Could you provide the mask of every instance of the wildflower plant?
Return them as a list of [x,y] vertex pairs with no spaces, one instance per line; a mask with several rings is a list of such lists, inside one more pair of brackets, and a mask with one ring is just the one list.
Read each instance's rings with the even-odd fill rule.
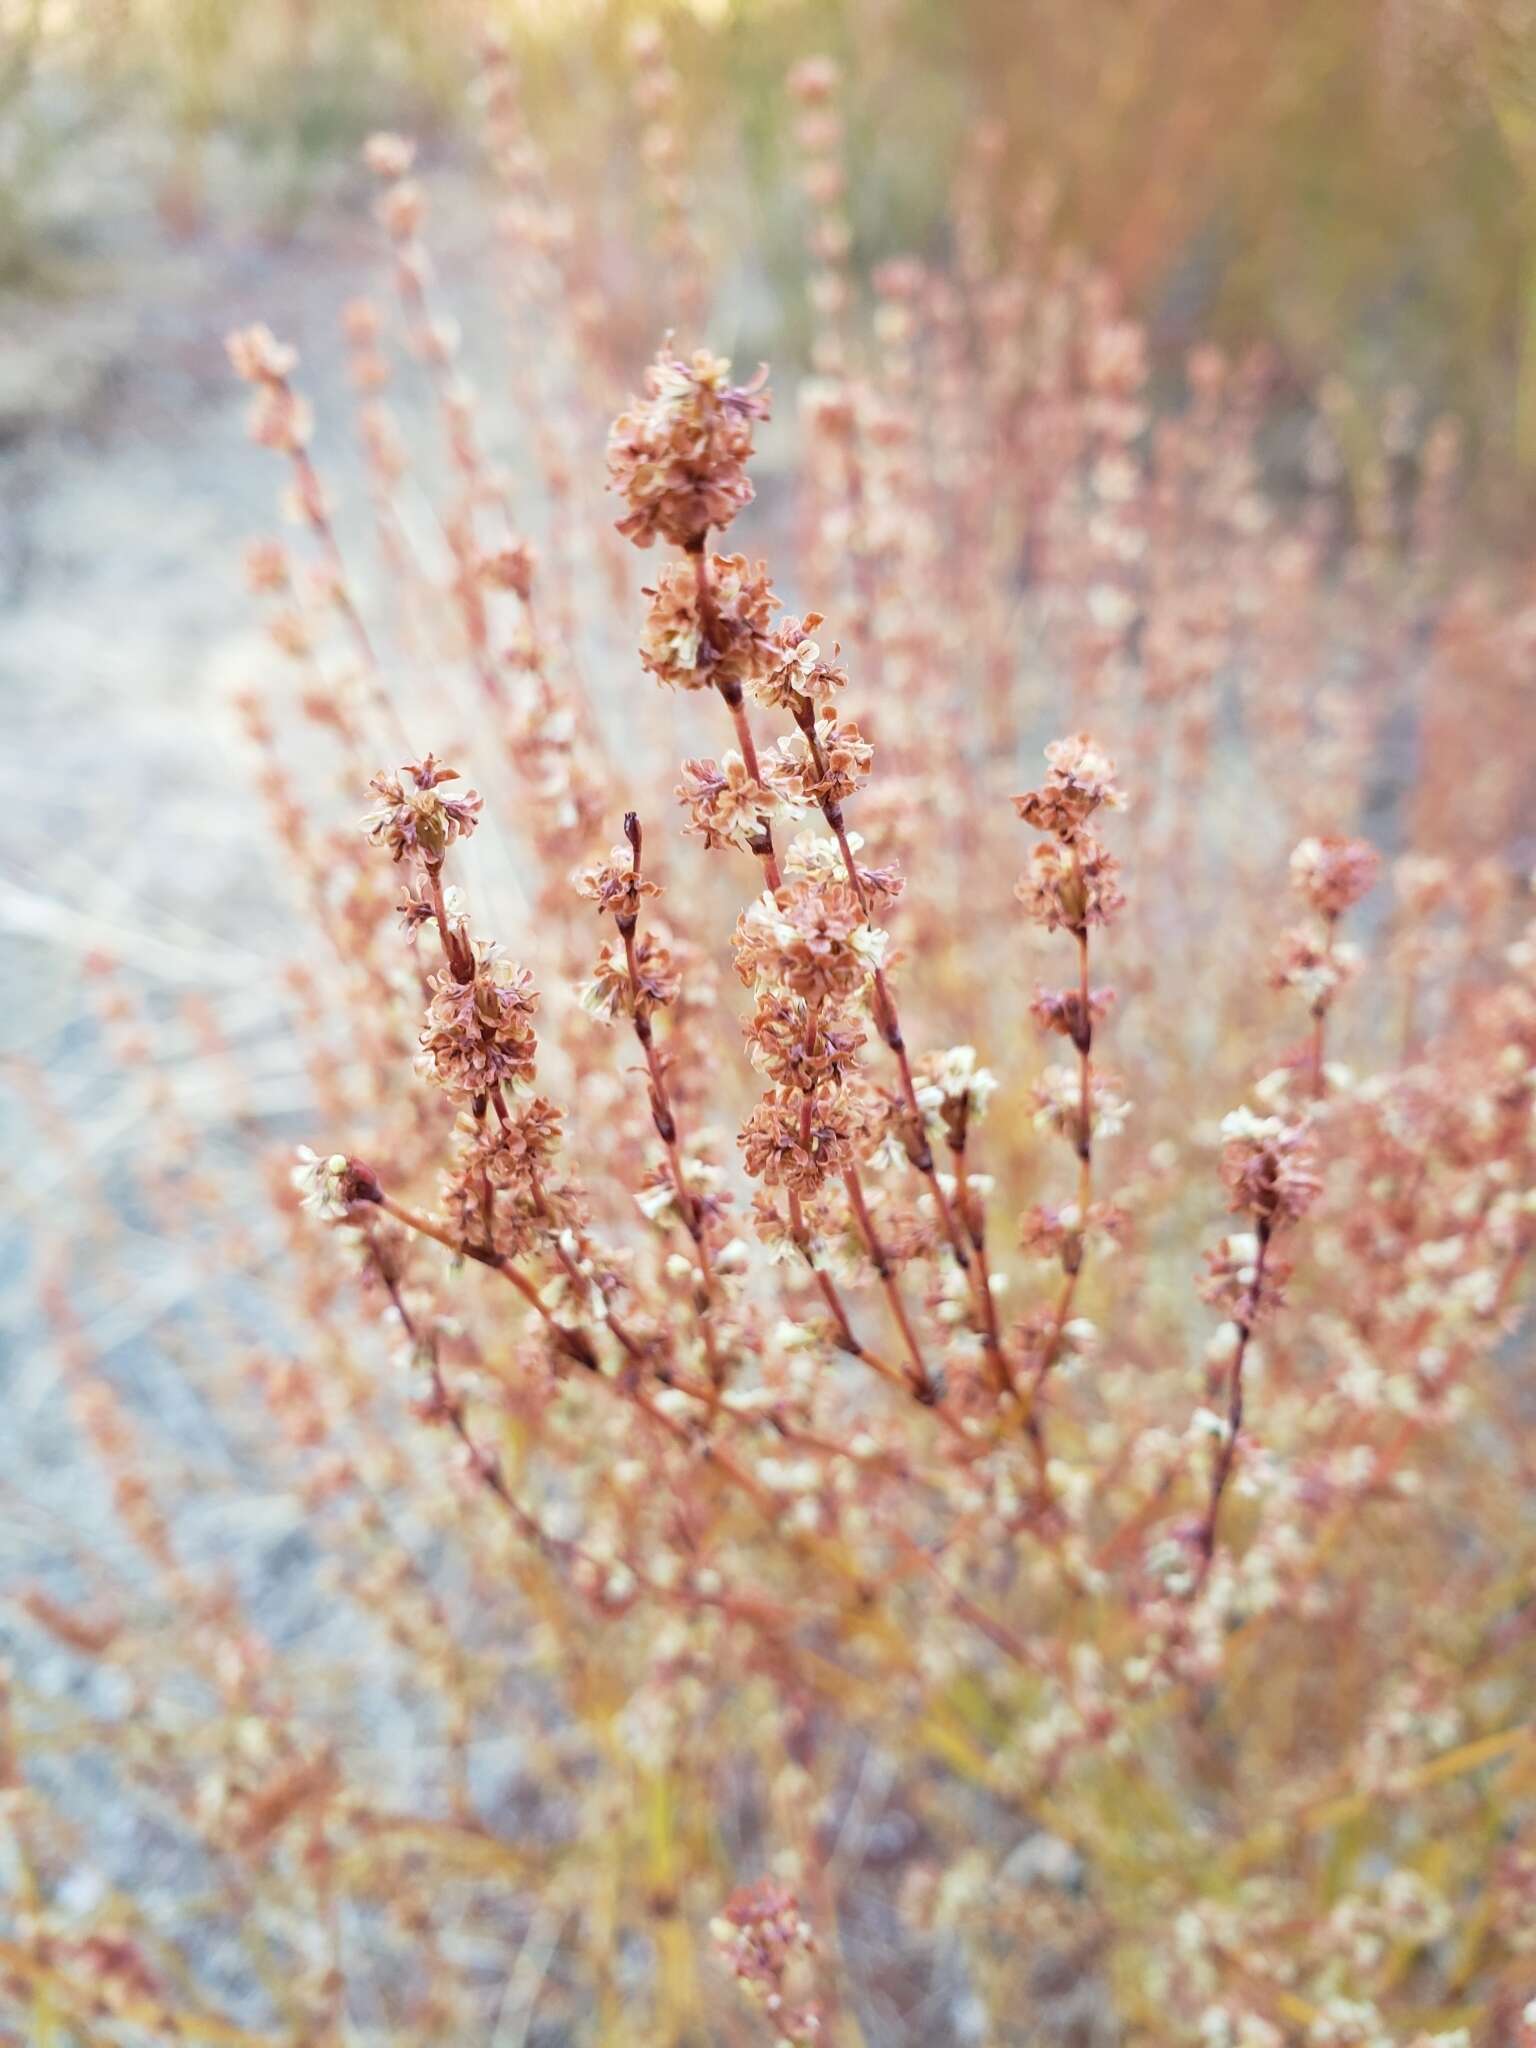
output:
[[[666,338],[600,448],[603,321],[572,292],[557,335],[576,368],[533,442],[552,512],[536,541],[485,437],[426,253],[427,200],[399,137],[369,145],[403,339],[443,437],[446,483],[430,548],[403,512],[390,322],[371,304],[346,314],[373,528],[410,660],[393,656],[321,485],[294,352],[260,328],[233,339],[258,442],[284,459],[295,535],[252,556],[275,666],[244,703],[265,802],[319,948],[295,942],[285,981],[310,1083],[304,1152],[273,1169],[271,1241],[197,1182],[198,1135],[167,1085],[135,1198],[172,1228],[194,1206],[265,1307],[223,1307],[186,1357],[326,1564],[328,1669],[271,1635],[238,1590],[184,1557],[183,1472],[119,1398],[60,1267],[42,1289],[69,1404],[110,1479],[136,1582],[81,1551],[63,1594],[37,1578],[14,1603],[96,1703],[53,1734],[23,1658],[0,1693],[0,1753],[15,1844],[1,1870],[0,2015],[34,2041],[808,2043],[1042,2039],[1210,2048],[1523,2042],[1536,1987],[1530,1378],[1517,1331],[1536,1219],[1536,935],[1507,864],[1466,853],[1456,812],[1395,862],[1396,921],[1367,912],[1380,861],[1358,826],[1393,702],[1368,681],[1395,660],[1427,702],[1467,634],[1425,635],[1423,577],[1358,536],[1326,570],[1327,509],[1278,510],[1262,489],[1253,386],[1205,350],[1181,412],[1154,418],[1142,337],[1111,294],[977,176],[954,271],[884,269],[865,331],[843,198],[837,68],[816,61],[792,79],[813,211],[816,374],[801,391],[805,550],[753,502],[771,391],[695,339]],[[93,1749],[179,1843],[173,1902],[81,1876],[80,1818],[44,1758]],[[486,107],[529,305],[558,306],[570,274],[502,52],[489,50]],[[692,313],[704,297],[664,53],[648,34],[635,53],[667,270]],[[102,997],[129,1074],[145,1066],[127,992]]]

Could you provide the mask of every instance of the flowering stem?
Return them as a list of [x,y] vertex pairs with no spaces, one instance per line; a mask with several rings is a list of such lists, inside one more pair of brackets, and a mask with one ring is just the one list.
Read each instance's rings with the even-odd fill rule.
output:
[[[487,653],[483,602],[474,581],[473,509],[478,502],[495,504],[509,536],[517,532],[511,499],[499,476],[487,468],[463,385],[455,370],[458,343],[445,339],[445,326],[436,316],[420,249],[412,250],[413,227],[402,230],[390,224],[394,278],[410,346],[426,371],[450,459],[463,485],[463,506],[469,518],[448,519],[443,535],[458,561],[452,585],[470,639],[477,677],[489,700],[502,712],[507,708],[507,691],[494,657]],[[544,660],[544,646],[529,587],[525,583],[515,591],[531,654],[531,673],[546,696],[559,701]],[[601,755],[602,735],[587,692],[578,686],[573,704],[588,745]]]
[[467,957],[466,950],[457,945],[448,919],[442,881],[441,862],[425,861],[423,865],[435,921],[445,958],[451,970],[461,982],[472,977],[473,969],[472,956]]
[[872,1369],[878,1377],[927,1408],[950,1433],[974,1452],[976,1448],[955,1417],[936,1396],[936,1390],[926,1391],[927,1382],[918,1382],[863,1343],[855,1333],[840,1293],[832,1278],[817,1262],[814,1247],[804,1221],[801,1199],[791,1191],[789,1202],[791,1236],[809,1267],[835,1323],[840,1347],[850,1356]]
[[[1314,1100],[1322,1101],[1326,1094],[1325,1037],[1329,997],[1325,995],[1315,1009],[1311,1036],[1309,1059],[1311,1093]],[[1331,966],[1334,954],[1337,916],[1324,913],[1325,942],[1324,953],[1325,965]]]
[[[789,1192],[790,1235],[811,1269],[819,1289],[834,1319],[841,1347],[852,1356],[868,1358],[868,1354],[853,1332],[850,1320],[840,1294],[830,1276],[817,1263],[813,1244],[805,1222],[802,1200],[796,1191]],[[890,1372],[898,1384],[905,1384],[902,1375]]]
[[[679,1214],[694,1247],[702,1299],[698,1318],[712,1385],[717,1389],[724,1383],[724,1366],[719,1354],[712,1319],[720,1305],[702,1205],[687,1186],[675,1112],[666,1081],[665,1064],[656,1047],[649,1011],[642,1004],[635,939],[639,916],[633,909],[616,913],[616,923],[624,947],[633,1028],[646,1062],[653,1122],[664,1147]],[[638,817],[632,811],[625,816],[625,831],[632,850],[632,873],[637,888],[631,902],[637,902],[641,865],[642,835]]]
[[974,1253],[977,1293],[986,1304],[988,1313],[983,1329],[984,1348],[987,1352],[998,1394],[1011,1393],[1017,1400],[1019,1391],[1012,1359],[997,1337],[991,1275],[985,1239],[985,1215],[981,1200],[970,1190],[967,1162],[967,1133],[962,1129],[958,1135],[952,1133],[949,1140],[960,1211]]
[[[482,1247],[454,1243],[448,1235],[428,1228],[426,1232],[458,1251],[506,1273],[560,1335],[569,1351],[573,1337],[585,1349],[571,1352],[584,1365],[596,1368],[596,1357],[586,1339],[557,1321],[546,1309],[536,1289],[488,1244]],[[441,886],[441,860],[424,860],[435,919],[449,970],[462,983],[474,978],[473,948],[455,932],[448,919]],[[548,1228],[550,1247],[579,1297],[586,1280],[564,1243],[536,1169],[530,1169],[529,1184],[538,1215]],[[633,1363],[643,1363],[647,1350],[605,1305],[605,1323]],[[500,1080],[491,1084],[487,1098],[504,1130],[510,1129],[511,1120]],[[494,1203],[488,1181],[482,1192],[488,1223]],[[425,1219],[412,1215],[413,1228],[423,1229]]]
[[[882,968],[876,966],[873,972],[873,1014],[883,1042],[896,1060],[901,1088],[919,1152],[916,1162],[934,1197],[941,1224],[958,1264],[966,1272],[976,1303],[980,1331],[1000,1386],[1008,1384],[1009,1373],[1003,1362],[995,1306],[984,1273],[984,1252],[980,1266],[974,1267],[952,1207],[938,1177],[926,1136],[899,1014]],[[872,907],[851,848],[840,802],[826,800],[822,806],[825,819],[836,837],[847,879],[867,920],[871,918]],[[826,766],[813,715],[799,721],[810,748],[819,778],[825,780]]]
[[1086,1204],[1091,1181],[1092,1103],[1091,1046],[1092,1033],[1089,976],[1089,946],[1087,929],[1083,928],[1076,933],[1079,970],[1079,1099],[1077,1149],[1080,1162],[1080,1200]]
[[[434,1345],[420,1335],[399,1290],[397,1279],[370,1232],[366,1234],[371,1259],[412,1346],[428,1365],[432,1389],[431,1418],[446,1421],[462,1444],[468,1468],[499,1502],[525,1537],[543,1554],[576,1560],[597,1569],[597,1562],[573,1542],[553,1538],[513,1495],[496,1458],[481,1449],[469,1431],[460,1402],[447,1393]],[[625,1564],[640,1587],[653,1597],[679,1599],[688,1605],[714,1605],[760,1627],[777,1628],[784,1617],[761,1602],[737,1600],[727,1595],[708,1596],[662,1586],[631,1565]],[[712,1458],[771,1520],[778,1512],[774,1497],[733,1460],[716,1450]],[[635,1389],[630,1396],[637,1407],[667,1432],[691,1446],[692,1440],[683,1426],[660,1412]],[[403,1220],[398,1209],[387,1202],[384,1206]]]
[[[634,1406],[669,1435],[691,1449],[697,1440],[682,1423],[660,1410],[638,1386],[609,1380],[601,1372],[589,1341],[583,1333],[560,1322],[541,1300],[537,1288],[499,1253],[457,1242],[445,1229],[384,1194],[378,1205],[406,1226],[459,1254],[471,1257],[504,1275],[554,1332],[571,1355],[592,1371],[594,1379]],[[772,1495],[725,1449],[711,1446],[705,1455],[740,1490],[747,1494],[767,1520],[777,1521],[779,1506]],[[637,1353],[635,1339],[624,1337],[610,1319],[610,1325],[627,1349]]]
[[913,1367],[912,1392],[923,1405],[932,1405],[936,1398],[936,1389],[888,1257],[869,1210],[857,1168],[850,1168],[842,1177],[862,1236]]
[[1198,1539],[1200,1562],[1194,1592],[1200,1591],[1214,1560],[1221,1504],[1234,1465],[1243,1416],[1245,1359],[1252,1331],[1260,1308],[1268,1249],[1273,1231],[1272,1218],[1260,1214],[1255,1223],[1257,1246],[1253,1276],[1238,1324],[1238,1339],[1230,1370],[1226,1432],[1214,1463],[1209,1501]]
[[[560,1226],[550,1207],[541,1179],[536,1170],[530,1170],[529,1184],[537,1212],[548,1228],[551,1246],[560,1265],[571,1285],[578,1293],[590,1283],[563,1240]],[[647,1346],[639,1339],[614,1315],[605,1298],[603,1321],[633,1364],[643,1364],[647,1358]]]
[[[842,1176],[867,1248],[915,1371],[910,1391],[927,1406],[934,1401],[934,1386],[888,1258],[869,1214],[857,1168],[851,1168]],[[808,1073],[813,1064],[820,1027],[820,1001],[809,1003],[803,1062]],[[802,1149],[809,1153],[812,1141],[813,1097],[808,1089],[801,1095],[800,1134]],[[825,1278],[822,1290],[825,1298],[836,1293],[829,1276]],[[845,1329],[849,1326],[839,1304],[838,1311]]]
[[[294,497],[324,557],[331,596],[345,623],[379,711],[409,753],[410,745],[399,711],[387,691],[375,649],[363,619],[352,596],[344,559],[326,505],[324,488],[303,440],[295,437],[286,447],[294,476]],[[298,402],[286,374],[265,379],[282,397],[290,411],[297,408]]]
[[[719,653],[720,623],[713,590],[712,575],[707,547],[702,537],[698,544],[688,550],[693,560],[701,626],[706,647],[712,653]],[[734,680],[715,684],[730,712],[743,760],[754,784],[761,788],[760,764],[740,683]],[[776,891],[783,883],[773,844],[771,825],[765,821],[761,826],[760,841],[756,848],[769,889]]]
[[1075,931],[1078,956],[1078,1009],[1074,1036],[1078,1055],[1078,1098],[1074,1144],[1078,1160],[1076,1231],[1069,1233],[1062,1248],[1063,1276],[1047,1337],[1034,1372],[1025,1416],[1043,1485],[1046,1455],[1040,1399],[1045,1381],[1057,1361],[1066,1325],[1070,1318],[1082,1268],[1089,1207],[1092,1199],[1092,1016],[1089,977],[1089,941],[1086,926]]
[[[870,1218],[856,1171],[843,1177],[862,1232],[903,1341],[913,1362],[915,1378],[905,1384],[924,1405],[935,1405],[936,1391],[897,1281]],[[832,1312],[846,1345],[853,1355],[869,1357],[855,1338],[834,1283],[815,1263],[798,1199],[791,1195],[791,1223],[795,1239],[816,1276],[818,1287]],[[926,1154],[921,1115],[895,1012],[879,969],[875,970],[882,1034],[898,1055],[910,1111]],[[743,757],[755,782],[760,780],[755,742],[739,685],[721,686],[721,695],[731,710]],[[702,547],[694,552],[702,621],[708,638],[716,622],[706,555]],[[765,825],[757,852],[769,890],[775,891],[782,885],[769,827]],[[928,1175],[962,1264],[969,1264],[928,1153]],[[870,905],[839,823],[839,841],[860,908],[868,920]],[[813,1105],[811,1093],[802,1090],[800,1125],[802,1146],[809,1151]],[[806,1049],[807,1061],[814,1054],[819,1028],[819,1005],[810,1006]],[[819,774],[825,775],[825,763],[813,731],[810,741]]]
[[582,1332],[562,1323],[544,1303],[536,1286],[503,1255],[488,1246],[475,1246],[456,1237],[450,1230],[385,1193],[380,1196],[379,1207],[415,1233],[433,1240],[458,1257],[467,1257],[503,1275],[546,1323],[569,1355],[589,1371],[598,1372],[598,1360],[589,1341]]

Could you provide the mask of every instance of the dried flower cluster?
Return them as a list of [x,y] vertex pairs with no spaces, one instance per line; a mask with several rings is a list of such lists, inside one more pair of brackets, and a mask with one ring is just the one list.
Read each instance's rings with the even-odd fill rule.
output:
[[[836,67],[808,61],[791,81],[811,219],[814,365],[798,406],[803,521],[747,509],[768,384],[669,339],[599,449],[622,319],[550,190],[504,52],[488,49],[485,82],[532,491],[494,460],[426,252],[428,202],[402,138],[369,145],[398,319],[358,301],[344,320],[387,623],[331,522],[292,351],[258,328],[231,343],[296,528],[249,557],[274,663],[243,701],[273,853],[294,881],[278,981],[303,1067],[305,1152],[260,1108],[243,1021],[204,996],[170,1019],[106,961],[90,981],[102,1033],[147,1107],[125,1223],[87,1145],[67,1161],[70,1219],[38,1276],[63,1400],[107,1476],[116,1547],[71,1537],[14,1601],[20,1654],[0,1670],[0,2036],[40,2042],[851,2044],[1031,2040],[1169,2048],[1502,2048],[1536,2039],[1536,1535],[1529,1377],[1518,1331],[1536,1225],[1536,927],[1509,851],[1522,799],[1510,732],[1471,785],[1426,743],[1422,784],[1361,840],[1387,729],[1517,700],[1531,618],[1432,574],[1409,502],[1396,548],[1328,493],[1284,511],[1263,490],[1259,372],[1200,351],[1181,406],[1153,408],[1144,339],[1105,283],[1051,244],[1043,200],[1017,205],[985,135],[958,195],[954,266],[885,265],[861,324]],[[189,1242],[208,1292],[161,1332],[178,1381],[228,1421],[230,1454],[167,1445],[120,1382],[89,1281],[114,1230]],[[648,29],[633,54],[662,269],[691,315],[702,261],[664,37]],[[77,1753],[152,1825],[175,1895],[98,1873],[58,1758]],[[255,1595],[198,1542],[239,1491],[310,1593]],[[239,1194],[186,1077],[208,1077],[270,1170],[270,1222]],[[443,440],[433,533],[399,403],[410,373]]]

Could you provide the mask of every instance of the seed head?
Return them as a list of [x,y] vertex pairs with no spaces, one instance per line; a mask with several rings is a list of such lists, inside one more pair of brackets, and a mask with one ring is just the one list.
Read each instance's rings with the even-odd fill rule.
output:
[[420,1041],[418,1065],[452,1095],[482,1098],[498,1087],[518,1087],[533,1079],[537,1042],[532,1020],[538,1001],[530,973],[498,954],[490,941],[475,941],[469,978],[460,980],[457,968],[445,967],[431,978],[432,995]]
[[302,1207],[311,1214],[328,1221],[343,1220],[357,1203],[379,1203],[381,1192],[376,1176],[360,1162],[340,1153],[321,1157],[306,1146],[300,1146],[291,1176],[292,1184],[299,1194]]
[[710,562],[709,626],[706,632],[698,577],[690,560],[668,562],[646,593],[650,602],[641,642],[641,664],[664,685],[685,689],[754,687],[769,671],[776,655],[768,627],[778,602],[762,562],[750,567],[744,555],[713,555]]
[[1124,809],[1126,800],[1115,779],[1115,766],[1089,736],[1082,734],[1052,743],[1044,750],[1051,769],[1043,785],[1014,799],[1019,815],[1029,824],[1066,842],[1076,838],[1089,817],[1101,808]]
[[702,349],[685,361],[665,345],[644,377],[643,396],[613,422],[608,445],[609,487],[623,496],[631,509],[617,522],[619,531],[643,548],[660,536],[678,547],[700,549],[710,529],[724,529],[755,494],[745,468],[753,450],[755,424],[771,413],[765,369],[746,387],[729,384],[730,361]]
[[1305,838],[1296,846],[1290,858],[1291,883],[1316,913],[1331,921],[1341,915],[1368,892],[1376,880],[1381,858],[1368,841],[1334,836]]
[[458,771],[440,766],[430,753],[419,762],[406,763],[396,772],[377,775],[369,784],[382,801],[364,820],[364,828],[371,843],[388,848],[397,863],[408,855],[439,866],[449,846],[457,839],[470,837],[478,823],[483,801],[473,790],[458,798],[441,796],[442,785],[458,779]]

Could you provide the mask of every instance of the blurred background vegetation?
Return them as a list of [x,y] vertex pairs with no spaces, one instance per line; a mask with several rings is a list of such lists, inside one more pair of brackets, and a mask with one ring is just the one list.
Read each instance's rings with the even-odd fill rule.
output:
[[211,152],[234,157],[261,231],[279,236],[304,216],[370,127],[406,124],[449,148],[468,129],[475,36],[489,21],[511,38],[527,83],[531,117],[575,201],[600,198],[635,138],[627,37],[640,19],[659,21],[680,74],[714,237],[738,235],[775,286],[799,252],[793,138],[781,91],[786,66],[812,49],[842,57],[850,75],[859,262],[900,249],[937,250],[952,180],[983,123],[1004,122],[1007,179],[1048,181],[1062,231],[1121,278],[1169,361],[1197,335],[1273,345],[1280,377],[1307,388],[1334,374],[1378,400],[1411,385],[1427,409],[1461,416],[1489,512],[1522,516],[1536,471],[1536,0],[671,0],[84,0],[0,0],[0,288],[10,293],[69,292],[79,208],[61,226],[56,187],[75,179],[91,136],[125,124],[143,139],[131,174],[145,178],[167,235],[219,228],[207,172]]

